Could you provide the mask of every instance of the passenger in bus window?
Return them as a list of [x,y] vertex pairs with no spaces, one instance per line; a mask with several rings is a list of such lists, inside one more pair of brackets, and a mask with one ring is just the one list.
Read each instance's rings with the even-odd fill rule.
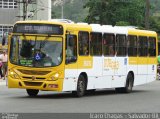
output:
[[67,46],[66,53],[67,58],[68,57],[72,57],[73,55],[73,51],[71,46]]
[[66,63],[71,63],[76,61],[77,57],[77,45],[76,36],[72,35],[71,34],[69,39],[67,39],[67,40],[66,44],[67,42],[66,47]]
[[66,53],[66,57],[70,58],[74,56],[74,51],[73,53],[74,47],[74,40],[72,36],[71,35],[67,42]]
[[83,55],[83,51],[82,44],[79,44],[79,55]]
[[113,47],[114,46],[109,46],[109,54],[110,56],[114,56],[115,54]]
[[88,50],[87,46],[84,46],[83,49],[84,55],[88,55]]
[[20,54],[22,57],[29,58],[32,56],[32,49],[33,47],[29,41],[25,40],[24,39],[20,52]]

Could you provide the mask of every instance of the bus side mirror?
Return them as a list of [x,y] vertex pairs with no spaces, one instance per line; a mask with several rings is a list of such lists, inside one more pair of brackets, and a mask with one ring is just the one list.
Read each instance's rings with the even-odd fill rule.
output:
[[66,61],[65,59],[66,64],[69,64],[73,62],[76,62],[77,58],[78,57],[73,56],[71,57],[66,57]]
[[65,59],[66,64],[70,64],[72,62],[71,57],[67,57],[66,55],[66,61]]

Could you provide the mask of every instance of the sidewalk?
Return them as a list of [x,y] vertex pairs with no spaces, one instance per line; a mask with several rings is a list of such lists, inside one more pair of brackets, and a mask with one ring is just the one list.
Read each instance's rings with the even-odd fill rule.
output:
[[6,80],[4,80],[0,78],[0,86],[6,86]]

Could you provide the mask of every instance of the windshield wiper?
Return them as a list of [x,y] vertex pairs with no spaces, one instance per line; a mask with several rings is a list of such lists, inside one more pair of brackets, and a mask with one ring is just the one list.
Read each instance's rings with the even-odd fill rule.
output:
[[49,34],[48,37],[47,37],[42,41],[41,41],[40,45],[40,49],[43,48],[48,41],[49,37]]

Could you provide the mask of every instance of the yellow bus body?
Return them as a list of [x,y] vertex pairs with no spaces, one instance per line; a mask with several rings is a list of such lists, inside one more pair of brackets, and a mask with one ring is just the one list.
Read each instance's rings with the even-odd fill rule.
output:
[[[64,23],[49,21],[21,21],[17,23],[23,24],[27,23],[40,24],[55,24],[62,25],[64,31],[63,35],[50,35],[56,37],[62,37],[63,41],[63,58],[62,62],[59,66],[43,68],[26,67],[24,66],[16,65],[8,61],[8,88],[12,88],[33,89],[45,91],[76,91],[78,86],[78,82],[79,76],[83,75],[86,80],[87,84],[86,90],[94,89],[111,88],[118,88],[125,87],[127,82],[128,74],[131,74],[134,79],[134,86],[139,85],[153,81],[156,79],[157,66],[158,44],[157,36],[156,32],[150,31],[141,30],[129,28],[117,28],[105,26],[105,27],[98,25],[93,25],[69,23]],[[127,56],[121,57],[117,57],[116,54],[113,56],[106,56],[102,54],[102,56],[96,57],[90,55],[86,56],[80,56],[78,51],[79,47],[79,32],[98,33],[105,34],[112,34],[116,36],[117,34],[121,34],[126,36],[133,35],[138,37],[143,36],[147,37],[152,37],[156,38],[156,54],[152,57],[148,56],[142,57],[138,56],[131,57]],[[65,51],[66,47],[66,42],[65,42],[67,34],[71,34],[77,37],[77,61],[73,63],[66,64],[65,58],[66,60],[66,55]],[[9,60],[10,58],[10,54],[11,36],[9,39]],[[21,35],[23,34],[17,33],[12,33],[11,35]],[[40,34],[29,34],[27,35],[38,36]],[[91,37],[89,34],[89,42],[90,42]],[[32,39],[32,37],[28,36],[28,39]],[[145,68],[146,72],[142,72]],[[104,44],[103,40],[102,41]]]
[[[79,57],[77,63],[72,64],[68,65],[65,66],[65,54],[63,54],[63,60],[60,66],[55,67],[51,68],[34,68],[21,66],[17,66],[9,62],[8,63],[8,87],[10,88],[14,88],[31,89],[35,89],[49,91],[62,91],[63,89],[64,73],[65,69],[73,69],[77,68],[77,64],[80,64],[79,68],[90,68],[92,67],[88,66],[83,67],[83,61],[87,59],[88,60],[92,61],[92,57]],[[31,21],[23,22],[25,21],[21,21],[16,23],[27,23],[46,24],[58,24],[63,26],[64,28],[64,33],[68,31],[73,34],[77,36],[79,31],[86,31],[90,32],[91,31],[91,27],[86,25],[81,25],[61,23],[52,22],[44,21]],[[56,81],[52,81],[51,77],[56,73],[60,73],[60,75]],[[34,82],[34,77],[42,78],[46,80],[40,81],[42,80],[35,80]],[[18,76],[16,80],[15,77],[12,76],[12,72],[16,73]],[[54,84],[56,87],[58,84],[58,88],[50,87],[48,86],[51,85]],[[45,75],[45,74],[42,75],[40,74],[45,72],[50,72]],[[65,38],[65,34],[60,37],[63,37],[63,41]],[[63,44],[63,49],[65,49],[65,44]],[[29,78],[26,79],[24,78],[25,76]],[[9,39],[9,43],[10,45],[10,40],[12,39]],[[35,35],[37,35],[36,33]],[[10,49],[9,50],[10,52]]]

